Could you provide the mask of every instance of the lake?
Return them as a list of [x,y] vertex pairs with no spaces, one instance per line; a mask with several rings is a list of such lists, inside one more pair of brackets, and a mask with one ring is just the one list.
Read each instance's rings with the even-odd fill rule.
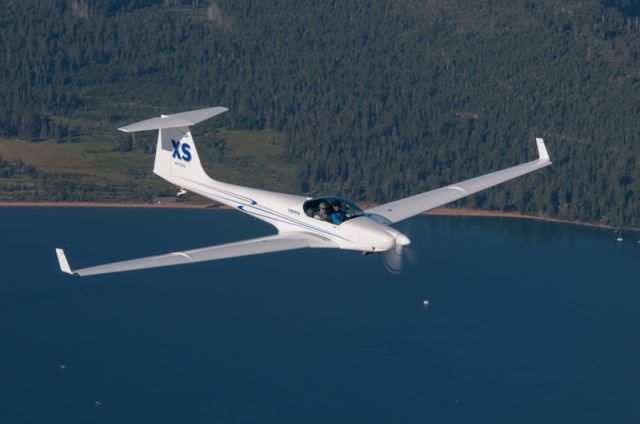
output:
[[397,226],[412,239],[416,260],[398,276],[385,271],[379,256],[343,251],[305,250],[77,279],[60,272],[53,248],[63,247],[72,266],[78,268],[106,262],[228,242],[273,233],[269,226],[233,211],[97,208],[5,208],[0,208],[2,243],[0,249],[0,422],[5,423],[263,423],[392,422],[403,423],[457,423],[640,422],[640,275],[640,234],[626,233],[620,244],[611,231],[551,223],[489,218],[418,217]]

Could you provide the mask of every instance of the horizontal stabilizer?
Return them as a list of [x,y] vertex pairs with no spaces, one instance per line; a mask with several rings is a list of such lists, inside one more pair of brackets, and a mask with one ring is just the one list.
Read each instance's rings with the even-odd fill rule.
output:
[[153,118],[119,128],[122,132],[136,132],[150,130],[155,130],[171,128],[188,127],[192,126],[198,123],[216,116],[229,110],[225,107],[214,107],[210,108],[196,110],[168,115],[163,115],[160,117]]

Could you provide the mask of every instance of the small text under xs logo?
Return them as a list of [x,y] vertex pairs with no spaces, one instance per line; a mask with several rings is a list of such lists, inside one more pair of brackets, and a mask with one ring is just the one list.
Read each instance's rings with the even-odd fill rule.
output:
[[172,157],[180,159],[186,161],[190,161],[192,157],[190,150],[190,145],[184,143],[181,145],[179,141],[171,140],[173,147],[173,152]]

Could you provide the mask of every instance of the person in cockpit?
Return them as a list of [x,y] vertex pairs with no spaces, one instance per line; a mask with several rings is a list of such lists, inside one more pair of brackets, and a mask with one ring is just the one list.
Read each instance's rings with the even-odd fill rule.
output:
[[331,220],[334,224],[338,225],[344,221],[346,217],[344,211],[341,210],[341,204],[339,200],[334,200],[332,203],[332,207]]
[[319,219],[325,221],[332,222],[332,219],[330,213],[329,215],[328,204],[324,201],[319,204],[319,210],[314,216],[314,218]]

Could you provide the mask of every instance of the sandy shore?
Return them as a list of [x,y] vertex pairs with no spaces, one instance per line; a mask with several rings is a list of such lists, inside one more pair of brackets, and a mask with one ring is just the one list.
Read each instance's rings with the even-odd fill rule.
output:
[[527,215],[513,212],[491,211],[480,210],[461,208],[437,208],[424,214],[426,215],[441,216],[479,217],[492,217],[518,219],[523,219],[547,222],[576,225],[603,229],[614,230],[633,231],[640,232],[640,228],[626,227],[621,228],[608,225],[600,224],[588,223],[577,221],[566,220],[543,216]]
[[[169,203],[111,203],[89,202],[0,202],[0,207],[98,207],[129,208],[169,208],[192,209],[227,210],[233,209],[224,205],[209,203],[211,204]],[[612,230],[616,230],[620,228],[607,225],[565,220],[543,216],[528,215],[511,212],[491,211],[461,208],[438,208],[424,214],[434,216],[484,217],[522,219],[576,225]],[[626,231],[633,231],[640,232],[640,228],[623,227],[621,230]],[[375,205],[367,203],[359,206],[368,208]]]

